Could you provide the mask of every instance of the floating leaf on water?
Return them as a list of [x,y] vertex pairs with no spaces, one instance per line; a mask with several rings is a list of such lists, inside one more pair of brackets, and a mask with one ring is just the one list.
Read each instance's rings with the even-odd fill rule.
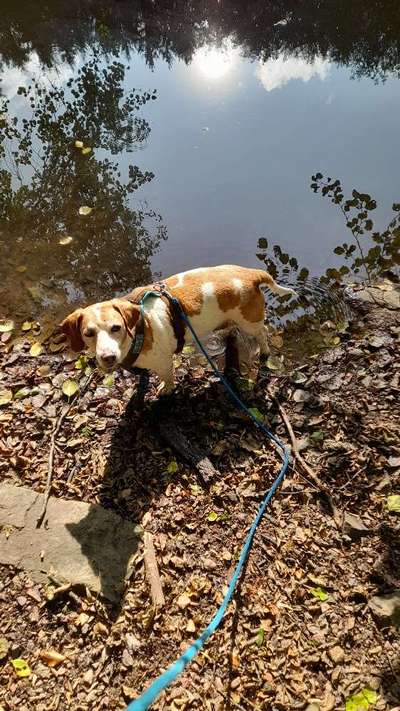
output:
[[73,240],[74,239],[70,236],[65,236],[59,239],[59,244],[63,246],[70,244]]
[[42,353],[43,349],[43,347],[40,343],[36,342],[34,343],[33,343],[29,351],[30,355],[33,356],[38,356]]
[[18,677],[27,677],[32,673],[30,668],[28,664],[25,660],[21,658],[16,658],[18,659],[12,659],[11,662],[12,666],[13,666]]
[[31,330],[32,326],[33,326],[33,322],[29,321],[24,321],[21,327],[22,331],[26,332],[30,330]]
[[255,641],[257,646],[260,647],[263,645],[264,640],[264,636],[265,632],[263,628],[261,626],[257,633],[256,639]]
[[219,515],[214,511],[212,511],[208,514],[207,519],[210,522],[215,522],[219,517]]
[[249,411],[258,421],[263,422],[264,422],[264,416],[258,409],[254,407],[255,408],[249,408]]
[[396,512],[400,512],[400,495],[394,495],[396,494],[392,495],[387,496],[387,509],[390,511]]
[[8,404],[8,403],[12,401],[13,395],[12,390],[8,389],[3,389],[5,390],[0,390],[0,406],[4,406]]
[[54,650],[44,650],[38,653],[41,660],[45,662],[48,666],[53,667],[58,665],[65,661],[66,659],[65,655],[59,653]]
[[312,589],[311,588],[310,592],[313,596],[321,600],[321,601],[325,601],[328,599],[329,595],[324,588],[320,587],[317,587]]
[[67,397],[71,397],[79,390],[79,386],[77,382],[75,380],[71,379],[67,379],[63,382],[62,387],[62,391]]
[[269,356],[266,363],[267,367],[271,370],[280,370],[282,367],[282,363],[281,359],[277,356]]
[[179,468],[177,462],[174,460],[173,460],[168,464],[167,468],[167,472],[169,473],[173,473],[177,472]]
[[108,374],[110,375],[105,376],[103,380],[103,385],[107,387],[112,387],[114,384],[114,375],[112,374]]
[[79,209],[79,214],[84,216],[89,215],[92,211],[93,208],[88,206],[81,206]]
[[21,266],[16,267],[15,271],[19,273],[23,273],[27,271],[27,266],[23,265],[19,265]]
[[79,149],[83,148],[84,144],[83,141],[79,140],[76,140],[75,143],[75,147]]
[[4,333],[12,331],[14,328],[14,321],[7,319],[1,319],[0,322],[0,333]]
[[308,401],[310,398],[310,393],[306,391],[301,389],[297,389],[293,394],[293,398],[295,402],[299,403]]
[[82,153],[83,155],[87,155],[87,154],[91,153],[92,149],[91,147],[85,147],[83,148],[82,149]]
[[346,698],[345,707],[346,711],[368,711],[371,705],[375,704],[377,700],[377,693],[373,690],[367,687],[366,687],[356,694],[351,696],[347,700]]

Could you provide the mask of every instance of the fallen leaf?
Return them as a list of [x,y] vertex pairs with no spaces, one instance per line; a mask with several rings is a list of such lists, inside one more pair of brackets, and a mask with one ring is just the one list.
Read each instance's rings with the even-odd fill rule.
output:
[[263,628],[261,626],[257,633],[256,639],[255,641],[257,646],[260,647],[263,645],[264,641],[264,636],[265,632]]
[[86,148],[82,148],[82,153],[83,155],[87,155],[87,154],[91,153],[92,149],[91,147],[84,147]]
[[84,216],[89,215],[92,211],[93,208],[88,206],[81,206],[79,209],[79,214]]
[[186,593],[182,593],[177,599],[177,604],[181,609],[185,609],[191,602],[191,600],[188,594]]
[[6,658],[8,654],[9,646],[7,639],[4,637],[0,637],[0,660]]
[[179,469],[177,462],[174,460],[173,460],[168,464],[167,468],[167,472],[170,473],[174,473],[178,471]]
[[309,400],[310,398],[310,393],[302,389],[298,389],[294,391],[293,396],[294,401],[298,403],[301,402],[305,402]]
[[84,355],[80,355],[75,362],[75,369],[79,370],[83,370],[86,368],[87,364],[87,357]]
[[325,601],[328,599],[329,595],[324,588],[320,587],[317,587],[312,589],[311,588],[310,592],[313,596],[321,600],[321,601]]
[[32,344],[32,345],[29,352],[31,356],[35,356],[35,357],[41,354],[43,350],[43,348],[41,344],[37,342],[36,342]]
[[268,343],[277,349],[281,349],[283,346],[284,341],[283,340],[282,336],[279,334],[273,334],[268,337]]
[[193,620],[190,619],[187,624],[186,629],[186,631],[190,633],[194,633],[196,630],[195,624],[194,624]]
[[254,418],[260,422],[264,422],[264,415],[256,408],[249,408],[249,412],[251,413]]
[[18,399],[16,400],[22,399],[32,394],[32,391],[28,388],[20,388],[14,395],[14,399]]
[[21,658],[16,658],[18,659],[12,659],[11,662],[12,666],[13,666],[18,677],[27,677],[32,673],[30,668],[26,661],[25,660]]
[[24,321],[21,327],[22,331],[26,332],[32,329],[33,323],[30,321]]
[[59,244],[63,246],[70,244],[73,240],[74,239],[70,236],[65,236],[59,239]]
[[80,149],[83,148],[84,144],[83,141],[79,140],[76,140],[75,143],[75,147]]
[[46,650],[39,652],[39,656],[41,660],[45,662],[48,666],[53,667],[58,665],[62,663],[66,659],[65,655],[59,653],[54,650]]
[[351,696],[346,700],[345,707],[346,711],[367,711],[371,705],[375,704],[377,700],[377,695],[375,691],[367,687],[366,687],[356,694]]
[[19,273],[23,273],[27,271],[27,267],[24,265],[19,265],[21,266],[16,267],[15,271]]
[[306,374],[305,376],[304,373],[298,372],[294,372],[292,376],[292,381],[296,384],[304,384],[307,380]]
[[79,386],[77,382],[71,379],[67,379],[63,382],[62,387],[62,391],[67,397],[71,397],[79,390]]
[[15,321],[11,320],[2,319],[1,321],[0,319],[0,333],[4,333],[12,331],[14,328],[14,322]]
[[0,406],[8,405],[7,404],[12,401],[13,396],[13,392],[9,389],[3,389],[5,390],[0,390]]
[[310,440],[315,443],[322,442],[324,439],[324,435],[323,431],[319,430],[315,431],[309,436],[309,438]]
[[207,519],[209,522],[213,522],[217,520],[219,517],[219,515],[214,511],[212,511],[208,514]]
[[389,511],[400,512],[400,495],[392,494],[394,495],[389,495],[387,498],[387,508]]
[[50,352],[55,353],[57,353],[65,349],[67,344],[66,343],[66,342],[57,343],[53,342],[50,342],[49,347]]
[[277,356],[269,356],[266,363],[267,367],[271,370],[280,370],[282,367],[282,363],[281,359]]
[[400,457],[396,457],[392,456],[388,458],[387,463],[390,468],[395,468],[400,467]]
[[114,375],[112,374],[105,376],[103,380],[103,385],[107,387],[112,387],[114,384]]

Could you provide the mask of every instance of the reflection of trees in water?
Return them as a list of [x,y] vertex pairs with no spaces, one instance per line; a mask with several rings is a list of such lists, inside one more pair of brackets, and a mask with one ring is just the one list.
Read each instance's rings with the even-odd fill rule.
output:
[[161,4],[144,0],[134,3],[129,0],[114,2],[103,0],[50,0],[46,4],[25,2],[16,3],[6,0],[0,19],[0,44],[2,57],[7,62],[22,64],[33,48],[45,64],[53,64],[55,51],[65,60],[72,61],[76,53],[97,42],[106,50],[134,48],[144,55],[150,66],[159,56],[170,62],[175,56],[189,61],[197,48],[206,43],[220,41],[229,35],[242,47],[245,54],[264,61],[280,53],[299,54],[311,61],[318,55],[352,68],[354,76],[369,76],[382,80],[389,72],[400,72],[400,4],[391,0],[378,3],[373,0],[332,0],[328,3],[317,0],[277,0],[269,2],[262,0],[221,0],[217,3],[210,0],[164,0]]
[[[117,165],[101,153],[105,150],[114,154],[131,149],[147,138],[150,128],[145,120],[137,116],[137,112],[154,94],[123,91],[124,67],[116,61],[103,65],[95,54],[76,74],[66,88],[48,85],[35,80],[30,87],[19,91],[25,101],[22,118],[13,117],[6,101],[0,114],[0,157],[2,168],[0,172],[0,227],[4,253],[3,267],[8,275],[2,278],[2,288],[10,293],[14,264],[28,267],[24,279],[31,284],[31,296],[40,301],[37,283],[47,275],[46,288],[66,282],[71,292],[77,291],[81,298],[103,297],[114,291],[131,289],[134,284],[150,280],[150,258],[166,234],[160,217],[148,209],[134,210],[130,207],[130,196],[140,186],[153,178],[153,174],[131,165],[124,181]],[[84,217],[78,213],[81,206],[93,207],[91,214]],[[77,139],[92,151],[84,153],[74,145]],[[69,245],[60,245],[59,240],[66,236],[74,238]]]
[[298,308],[307,309],[311,307],[318,321],[322,321],[327,298],[333,301],[335,289],[352,280],[365,279],[371,283],[384,274],[398,282],[400,265],[400,203],[392,204],[393,215],[385,229],[381,231],[375,229],[371,214],[377,207],[376,201],[368,194],[353,189],[351,197],[345,199],[344,190],[340,181],[324,177],[320,172],[312,177],[311,187],[315,193],[320,192],[323,197],[327,197],[342,212],[345,227],[350,231],[350,242],[343,242],[334,249],[334,253],[343,259],[343,264],[328,268],[323,275],[310,281],[308,268],[300,266],[295,256],[283,251],[279,245],[270,246],[265,236],[259,239],[257,256],[265,265],[274,278],[283,283],[291,283],[300,297],[296,300],[278,300],[273,312],[276,316],[283,317],[295,312]]

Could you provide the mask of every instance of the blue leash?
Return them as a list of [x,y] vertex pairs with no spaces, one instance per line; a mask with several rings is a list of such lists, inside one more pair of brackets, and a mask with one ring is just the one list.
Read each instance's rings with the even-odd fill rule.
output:
[[183,671],[187,665],[196,655],[220,624],[233,595],[238,580],[249,555],[256,530],[269,503],[284,479],[289,462],[288,451],[282,442],[261,423],[239,398],[226,379],[220,372],[196,334],[178,299],[164,290],[160,292],[146,292],[141,301],[141,308],[147,296],[165,296],[178,307],[182,318],[185,322],[191,333],[196,344],[240,410],[246,413],[266,436],[275,443],[279,450],[283,463],[280,471],[261,503],[254,521],[248,533],[226,594],[220,606],[209,624],[202,633],[174,663],[169,666],[167,670],[157,677],[143,693],[129,704],[126,711],[146,711],[160,693],[166,689]]

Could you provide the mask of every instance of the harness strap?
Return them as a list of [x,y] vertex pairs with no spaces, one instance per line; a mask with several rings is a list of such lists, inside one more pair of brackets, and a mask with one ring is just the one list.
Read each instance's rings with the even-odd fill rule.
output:
[[152,297],[162,298],[167,303],[170,313],[172,325],[177,343],[175,353],[180,353],[183,349],[185,342],[185,324],[181,316],[181,307],[180,302],[167,291],[164,283],[157,283],[148,288],[144,287],[136,290],[130,295],[123,297],[131,303],[136,305],[140,305],[140,314],[134,333],[129,351],[121,365],[127,371],[136,374],[141,370],[133,367],[141,352],[143,346],[145,334],[145,319],[144,304],[147,298]]

